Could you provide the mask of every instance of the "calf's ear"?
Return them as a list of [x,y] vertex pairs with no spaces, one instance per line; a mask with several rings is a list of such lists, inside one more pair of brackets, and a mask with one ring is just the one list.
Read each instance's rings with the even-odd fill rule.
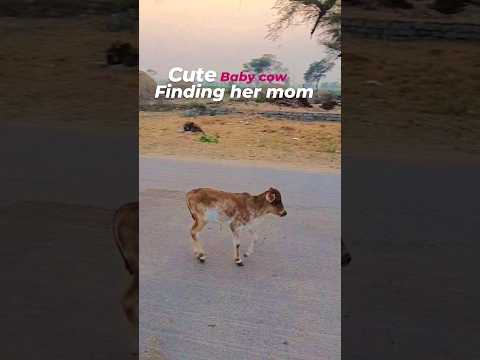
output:
[[269,190],[266,194],[266,199],[269,203],[273,203],[274,202],[276,197],[275,193],[274,193],[270,191]]

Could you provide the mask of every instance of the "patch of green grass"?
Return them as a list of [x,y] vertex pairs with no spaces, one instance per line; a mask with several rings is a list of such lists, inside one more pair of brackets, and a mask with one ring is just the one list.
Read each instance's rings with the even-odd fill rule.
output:
[[200,142],[207,143],[217,143],[219,142],[218,137],[213,135],[203,134],[199,139]]
[[335,153],[337,150],[337,148],[335,144],[327,144],[325,150],[325,152],[330,153]]

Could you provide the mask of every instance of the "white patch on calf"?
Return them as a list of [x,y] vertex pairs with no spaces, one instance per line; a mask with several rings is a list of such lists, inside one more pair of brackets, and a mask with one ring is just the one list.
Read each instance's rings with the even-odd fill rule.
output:
[[205,213],[205,221],[210,222],[215,222],[220,224],[221,227],[224,223],[225,224],[229,225],[232,221],[232,219],[228,217],[217,209],[218,208],[209,208]]
[[205,214],[205,220],[211,222],[221,222],[220,219],[219,213],[217,209],[208,209]]

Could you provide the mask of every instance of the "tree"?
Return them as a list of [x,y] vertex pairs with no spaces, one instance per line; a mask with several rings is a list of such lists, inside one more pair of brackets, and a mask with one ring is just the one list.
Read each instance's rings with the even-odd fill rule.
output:
[[261,57],[253,59],[243,65],[243,69],[246,71],[256,73],[254,74],[259,74],[271,68],[275,58],[275,56],[270,54],[265,54],[261,56]]
[[315,83],[315,87],[318,91],[318,86],[320,81],[325,75],[329,71],[331,70],[334,64],[328,57],[319,61],[312,63],[304,74],[304,78],[307,83]]
[[288,69],[285,68],[281,62],[277,60],[275,55],[269,54],[265,54],[260,57],[253,59],[243,65],[243,71],[251,72],[257,75],[263,73],[267,71],[272,71],[280,73],[287,73]]
[[273,8],[278,12],[278,17],[274,22],[270,24],[267,37],[271,39],[277,39],[282,31],[293,25],[297,25],[297,21],[311,25],[310,36],[317,34],[321,42],[331,50],[335,54],[339,54],[341,50],[341,35],[340,0],[277,0]]

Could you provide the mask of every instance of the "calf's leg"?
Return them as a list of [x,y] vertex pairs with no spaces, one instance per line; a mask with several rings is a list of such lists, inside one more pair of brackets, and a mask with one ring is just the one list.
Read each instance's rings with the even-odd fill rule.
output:
[[196,215],[194,219],[194,223],[192,226],[191,230],[191,234],[193,242],[193,250],[196,257],[200,262],[204,262],[206,258],[205,252],[202,245],[198,239],[198,235],[202,229],[203,229],[206,224],[206,222],[197,216]]
[[232,236],[234,248],[234,259],[235,263],[239,266],[243,266],[243,262],[240,256],[240,248],[239,233],[238,228],[235,223],[230,224],[230,228],[232,232]]
[[253,237],[252,238],[247,251],[244,255],[246,257],[247,257],[253,254],[255,244],[258,239],[258,237],[256,233],[251,229],[248,229],[249,234]]

